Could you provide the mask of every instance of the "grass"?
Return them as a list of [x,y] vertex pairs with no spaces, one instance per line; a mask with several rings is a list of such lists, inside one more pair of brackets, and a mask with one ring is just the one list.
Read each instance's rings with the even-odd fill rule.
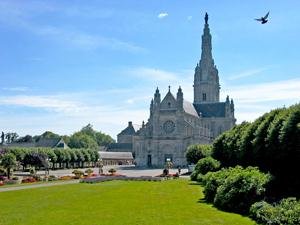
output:
[[212,206],[201,201],[203,197],[201,186],[193,184],[188,181],[183,179],[159,182],[127,181],[113,181],[95,184],[75,184],[31,189],[7,192],[0,193],[0,224],[3,225],[71,225],[139,225],[177,225],[190,225],[194,224],[213,225],[253,225],[255,223],[246,217],[236,214],[219,211]]

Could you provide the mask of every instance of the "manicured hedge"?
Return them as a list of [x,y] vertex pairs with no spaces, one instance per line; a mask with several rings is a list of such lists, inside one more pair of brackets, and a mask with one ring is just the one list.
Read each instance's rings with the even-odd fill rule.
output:
[[50,148],[22,148],[16,147],[18,148],[9,147],[11,148],[6,148],[1,150],[1,155],[8,153],[12,153],[16,158],[19,164],[25,168],[28,166],[39,167],[50,167],[54,169],[59,168],[73,168],[89,166],[94,165],[97,161],[99,157],[97,149],[72,149]]
[[267,225],[284,225],[282,224],[291,225],[299,225],[300,223],[300,201],[297,201],[296,198],[285,198],[287,199],[283,199],[277,204],[270,204],[264,201],[258,202],[257,202],[251,206],[250,211],[250,216],[260,224]]
[[288,108],[282,108],[273,110],[260,117],[252,123],[245,122],[222,134],[214,141],[213,146],[212,157],[220,161],[223,167],[240,165],[245,167],[250,166],[257,166],[261,170],[265,172],[270,172],[274,177],[268,193],[268,195],[277,197],[286,196],[300,196],[300,181],[298,173],[300,169],[300,103]]
[[204,192],[206,201],[212,202],[215,206],[224,210],[236,212],[241,213],[248,213],[250,206],[257,201],[261,200],[264,196],[265,191],[265,187],[272,177],[268,174],[265,174],[259,171],[258,168],[252,167],[248,167],[244,169],[239,166],[233,168],[223,169],[219,171],[215,172],[209,172],[204,176],[202,178],[202,182],[204,186]]

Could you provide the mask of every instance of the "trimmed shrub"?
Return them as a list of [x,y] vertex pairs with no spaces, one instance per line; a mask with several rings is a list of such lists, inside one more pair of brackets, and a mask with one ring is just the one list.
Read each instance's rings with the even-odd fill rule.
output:
[[107,171],[112,174],[112,175],[116,173],[116,169],[112,168]]
[[273,205],[268,203],[264,201],[254,203],[251,207],[250,210],[250,217],[260,224],[269,225],[280,225],[284,224],[291,225],[299,225],[300,223],[300,201],[297,201],[296,198],[285,198],[287,199],[283,199],[277,204]]
[[72,172],[75,176],[75,179],[77,179],[81,178],[84,174],[81,170],[75,170]]
[[215,172],[209,172],[205,175],[202,178],[202,182],[204,186],[204,190],[203,190],[205,197],[205,199],[209,202],[213,202],[219,186],[221,186],[221,185],[230,174],[230,173],[233,169],[234,168],[225,169],[223,168],[222,170]]
[[191,180],[193,181],[197,181],[197,177],[198,175],[197,171],[193,171],[190,176]]
[[89,168],[90,169],[85,170],[85,172],[89,177],[93,172],[93,170]]
[[199,174],[205,175],[208,172],[213,172],[217,171],[220,167],[220,162],[217,160],[216,160],[209,156],[210,157],[206,157],[199,160],[196,165],[195,170]]
[[218,187],[216,195],[214,199],[214,205],[222,209],[242,213],[247,213],[251,205],[255,202],[262,199],[264,196],[265,190],[265,186],[270,180],[270,175],[260,172],[257,168],[251,167],[244,169],[236,167],[236,171],[230,174],[225,180],[225,182]]
[[271,177],[269,174],[265,174],[261,172],[255,167],[248,167],[245,169],[239,166],[235,167],[236,168],[223,169],[217,172],[209,172],[204,176],[202,178],[204,186],[204,192],[206,200],[212,202],[219,208],[230,211],[242,213],[247,213],[251,205],[264,197],[265,189],[266,184],[270,181]]
[[203,158],[211,155],[212,150],[212,146],[210,145],[190,145],[187,149],[186,156],[187,162],[190,164],[196,164],[199,160]]

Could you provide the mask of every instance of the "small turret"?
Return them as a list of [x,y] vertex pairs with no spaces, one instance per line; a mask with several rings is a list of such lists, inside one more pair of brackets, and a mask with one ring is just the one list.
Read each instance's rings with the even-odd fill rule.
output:
[[231,111],[234,118],[234,103],[233,99],[231,99],[230,106]]
[[183,93],[181,87],[179,86],[177,94],[177,100],[176,98],[177,101],[178,109],[183,109]]
[[153,107],[154,103],[152,98],[151,100],[150,107],[150,118],[152,116],[153,112]]
[[154,104],[156,105],[160,104],[161,100],[161,98],[158,87],[157,88],[154,95]]

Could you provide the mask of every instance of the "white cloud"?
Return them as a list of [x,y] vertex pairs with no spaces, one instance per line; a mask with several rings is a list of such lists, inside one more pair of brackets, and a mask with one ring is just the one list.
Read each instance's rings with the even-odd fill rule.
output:
[[230,97],[234,99],[236,112],[236,117],[239,123],[245,120],[252,121],[263,114],[275,108],[292,105],[300,102],[300,79],[291,79],[289,80],[283,80],[274,82],[270,82],[255,84],[232,86],[233,87],[227,86],[221,93],[222,99],[225,99],[226,95],[230,95]]
[[247,103],[254,103],[271,101],[288,100],[299,100],[300,94],[300,79],[290,79],[292,80],[287,80],[272,82],[262,83],[256,84],[244,85],[232,87],[226,87],[225,92],[228,93],[240,102]]
[[244,71],[240,73],[229,77],[228,80],[236,80],[242,78],[256,75],[261,73],[269,69],[269,67],[262,67],[264,68],[253,69],[249,69],[251,70]]
[[25,92],[31,89],[28,88],[30,87],[25,87],[19,86],[21,87],[4,87],[1,89],[7,91],[20,92]]
[[52,111],[59,112],[76,112],[80,110],[82,106],[78,103],[73,101],[68,100],[60,99],[56,96],[35,96],[21,95],[17,95],[15,96],[4,96],[0,97],[0,105],[20,106],[27,107],[36,108],[40,108]]
[[162,19],[168,16],[168,13],[164,12],[161,12],[158,16],[159,19]]
[[149,80],[164,81],[171,81],[178,80],[178,74],[171,72],[159,69],[142,67],[138,67],[140,68],[134,68],[127,71],[128,74],[137,77]]

